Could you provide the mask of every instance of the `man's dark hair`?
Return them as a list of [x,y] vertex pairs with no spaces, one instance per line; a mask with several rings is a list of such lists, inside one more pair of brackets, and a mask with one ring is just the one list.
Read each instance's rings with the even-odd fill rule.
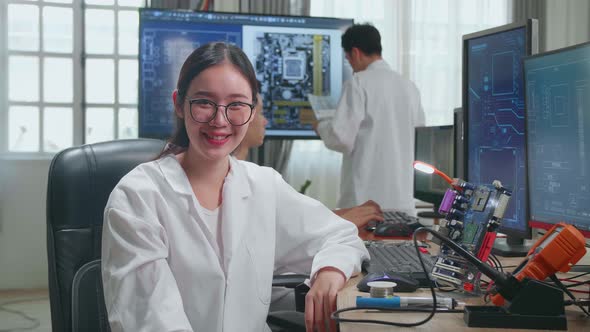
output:
[[354,46],[367,55],[381,55],[382,50],[380,33],[375,27],[370,24],[359,24],[349,27],[341,37],[341,45],[345,52],[350,52]]

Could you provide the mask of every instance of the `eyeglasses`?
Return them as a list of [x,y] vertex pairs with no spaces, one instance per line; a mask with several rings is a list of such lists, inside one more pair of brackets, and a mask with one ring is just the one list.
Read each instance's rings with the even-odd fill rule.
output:
[[250,104],[243,102],[234,102],[224,105],[219,104],[207,99],[193,99],[189,101],[190,115],[193,120],[199,123],[208,123],[214,119],[217,113],[218,107],[223,107],[225,110],[224,114],[226,119],[231,125],[240,126],[248,122],[252,115],[255,105]]

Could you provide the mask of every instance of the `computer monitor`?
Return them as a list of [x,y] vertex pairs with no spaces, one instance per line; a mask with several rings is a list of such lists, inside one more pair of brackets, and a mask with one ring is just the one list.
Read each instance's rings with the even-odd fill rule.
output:
[[495,180],[500,180],[504,186],[512,190],[512,197],[503,218],[499,231],[508,235],[507,239],[498,239],[492,252],[505,256],[526,256],[528,249],[523,240],[531,237],[531,231],[528,225],[526,179],[524,82],[522,68],[522,57],[537,53],[537,21],[532,18],[523,23],[511,24],[463,36],[463,110],[465,118],[465,137],[466,143],[465,170],[466,180],[478,184],[490,184]]
[[529,173],[528,185],[530,201],[530,226],[548,229],[556,223],[563,222],[574,225],[588,238],[590,238],[590,51],[590,43],[585,43],[524,59],[524,71],[526,87],[527,127],[527,150]]
[[454,120],[453,124],[454,130],[454,177],[463,179],[465,178],[464,165],[464,156],[465,152],[464,143],[464,119],[463,112],[462,108],[454,108]]
[[[451,177],[454,177],[454,128],[451,124],[446,126],[418,127],[415,130],[415,160],[419,160],[430,164]],[[434,204],[433,212],[422,212],[418,213],[418,217],[431,218],[443,218],[444,216],[438,214],[438,209],[447,189],[450,188],[448,183],[440,177],[434,175],[421,172],[414,172],[414,198]]]
[[261,82],[264,114],[268,121],[266,138],[319,138],[311,127],[314,116],[307,98],[308,94],[328,96],[334,104],[338,101],[342,88],[342,82],[350,76],[352,72],[344,56],[341,46],[341,34],[354,22],[349,19],[263,15],[188,11],[156,9],[140,9],[139,44],[139,137],[166,138],[172,134],[175,120],[171,98],[171,92],[175,89],[180,68],[188,55],[195,49],[208,42],[223,41],[240,46],[251,60],[258,78]]

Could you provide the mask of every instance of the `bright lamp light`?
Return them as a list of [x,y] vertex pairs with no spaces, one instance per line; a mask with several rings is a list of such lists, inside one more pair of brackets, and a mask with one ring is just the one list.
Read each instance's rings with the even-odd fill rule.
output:
[[453,180],[447,175],[433,166],[427,163],[420,161],[414,161],[413,164],[414,169],[429,174],[436,174],[440,176],[447,182],[453,186]]
[[413,165],[414,169],[425,173],[430,174],[434,173],[436,168],[429,164],[419,161],[414,161]]

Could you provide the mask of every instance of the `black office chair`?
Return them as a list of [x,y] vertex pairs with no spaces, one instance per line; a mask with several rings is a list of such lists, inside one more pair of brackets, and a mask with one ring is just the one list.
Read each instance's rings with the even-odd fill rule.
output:
[[[112,190],[122,177],[139,164],[154,159],[163,149],[165,142],[151,139],[134,139],[113,141],[80,146],[67,149],[57,154],[53,159],[49,169],[47,196],[47,239],[49,286],[52,326],[54,332],[86,331],[91,332],[96,331],[101,332],[110,331],[104,301],[100,269],[101,242],[104,207]],[[299,331],[304,324],[302,313],[281,312],[269,315],[269,323],[274,319],[272,324],[290,331]],[[301,283],[302,276],[277,281],[277,285],[294,286]]]
[[49,170],[47,198],[47,240],[50,302],[53,331],[110,331],[103,298],[100,271],[101,239],[104,207],[112,190],[122,177],[139,164],[155,158],[162,150],[165,143],[158,140],[139,139],[116,141],[85,145],[64,150],[54,157]]

